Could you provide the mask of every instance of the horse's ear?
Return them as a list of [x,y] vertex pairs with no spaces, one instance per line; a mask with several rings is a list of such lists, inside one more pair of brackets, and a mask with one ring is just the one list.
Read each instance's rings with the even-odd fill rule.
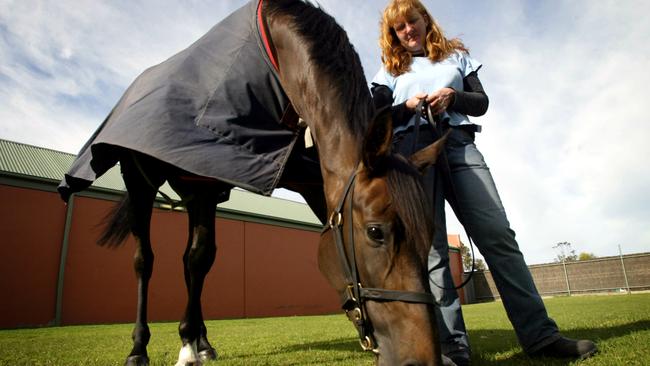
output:
[[373,172],[381,170],[386,157],[390,154],[392,141],[392,125],[391,110],[390,106],[387,106],[379,110],[374,119],[365,138],[363,153],[363,162],[366,168]]
[[435,164],[436,161],[443,149],[450,131],[449,129],[442,137],[430,145],[418,151],[412,155],[409,159],[414,166],[422,173],[430,166]]

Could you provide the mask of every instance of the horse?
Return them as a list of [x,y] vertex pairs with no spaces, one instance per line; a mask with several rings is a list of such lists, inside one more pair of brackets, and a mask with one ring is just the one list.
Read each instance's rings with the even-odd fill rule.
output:
[[[272,137],[288,129],[291,136],[299,135],[290,141],[287,154],[279,157],[285,163],[272,178],[273,186],[284,187],[300,193],[325,226],[319,243],[318,260],[320,271],[341,297],[342,307],[358,331],[362,349],[375,353],[377,365],[442,365],[433,308],[434,302],[427,281],[426,259],[432,236],[431,210],[420,183],[421,173],[434,163],[444,141],[440,140],[406,158],[391,152],[392,131],[390,110],[375,110],[358,55],[343,30],[334,19],[319,8],[299,0],[256,0],[245,6],[258,15],[255,26],[262,36],[261,48],[267,51],[264,60],[271,65],[274,77],[263,81],[288,101],[280,103],[280,121],[294,109],[309,128],[299,133],[286,126],[273,130]],[[181,198],[189,218],[189,233],[183,260],[188,299],[184,315],[178,326],[182,344],[177,365],[195,365],[218,356],[208,339],[201,308],[201,296],[204,280],[216,257],[215,220],[216,206],[227,199],[231,188],[238,185],[255,191],[256,185],[197,172],[195,165],[188,168],[162,152],[109,139],[107,131],[117,130],[125,140],[137,134],[132,130],[125,131],[118,118],[138,108],[138,119],[154,113],[147,99],[162,89],[178,91],[188,85],[186,77],[174,87],[155,87],[140,95],[138,90],[165,73],[152,68],[135,81],[81,152],[59,188],[63,199],[83,188],[109,167],[119,163],[126,189],[123,199],[108,216],[106,227],[99,241],[101,245],[118,246],[132,233],[136,246],[134,264],[138,285],[137,315],[133,332],[133,347],[126,360],[125,365],[149,365],[147,346],[150,336],[147,320],[148,284],[152,273],[154,256],[150,240],[150,223],[153,202],[160,186],[166,181]],[[177,97],[172,98],[185,106],[201,105],[201,113],[191,115],[192,124],[182,131],[200,129],[201,139],[215,131],[200,125],[199,117],[209,114],[204,104],[219,103],[219,98],[208,101]],[[211,156],[209,160],[238,165],[227,156]],[[301,141],[304,134],[311,135],[315,146],[310,149]],[[187,54],[179,54],[182,62],[198,62]],[[190,158],[205,164],[200,154]],[[193,146],[185,146],[179,150],[192,151]],[[180,118],[177,112],[163,115]],[[252,108],[261,108],[254,100]],[[94,175],[83,176],[90,169]],[[260,138],[263,145],[270,140]]]

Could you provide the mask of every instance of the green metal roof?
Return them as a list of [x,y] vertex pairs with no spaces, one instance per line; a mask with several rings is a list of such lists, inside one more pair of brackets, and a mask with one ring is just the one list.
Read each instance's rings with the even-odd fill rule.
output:
[[[54,184],[59,182],[72,164],[75,159],[75,155],[49,149],[6,140],[0,139],[0,174],[14,177],[34,179]],[[225,212],[235,213],[271,219],[277,219],[312,225],[320,226],[320,222],[306,204],[274,197],[266,197],[238,189],[233,189],[230,196],[230,200],[219,205],[219,209]],[[111,169],[93,183],[91,187],[116,191],[124,191],[124,186],[118,166]],[[160,189],[173,199],[180,199],[166,182]]]
[[50,179],[61,180],[65,168],[70,166],[74,159],[73,155],[53,150],[24,144],[0,139],[0,170],[7,172]]

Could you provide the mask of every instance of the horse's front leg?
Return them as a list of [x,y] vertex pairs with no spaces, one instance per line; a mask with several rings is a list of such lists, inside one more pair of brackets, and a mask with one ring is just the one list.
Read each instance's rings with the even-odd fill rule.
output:
[[187,206],[189,218],[189,238],[187,247],[183,258],[185,278],[188,294],[188,300],[185,315],[179,326],[179,334],[183,343],[177,366],[200,365],[202,361],[209,359],[216,359],[217,353],[207,340],[207,332],[203,319],[201,305],[201,295],[205,278],[211,267],[216,257],[215,226],[215,214],[216,200],[213,194],[196,194]]

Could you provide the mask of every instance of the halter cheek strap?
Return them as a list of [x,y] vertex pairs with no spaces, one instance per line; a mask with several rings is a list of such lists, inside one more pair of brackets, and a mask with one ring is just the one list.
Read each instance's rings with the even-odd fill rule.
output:
[[[373,330],[364,305],[365,301],[398,301],[410,303],[420,303],[436,305],[435,297],[430,293],[374,288],[364,288],[361,284],[357,266],[354,236],[353,213],[353,203],[354,186],[357,172],[355,170],[351,175],[347,182],[340,200],[336,208],[331,214],[323,233],[329,230],[333,233],[338,254],[346,283],[346,288],[340,293],[342,308],[359,333],[359,338],[362,349],[378,354],[377,344],[372,334]],[[348,228],[348,237],[351,247],[351,260],[349,259],[345,248],[342,229],[343,223],[343,208],[347,198],[348,204],[347,216],[350,221]]]

